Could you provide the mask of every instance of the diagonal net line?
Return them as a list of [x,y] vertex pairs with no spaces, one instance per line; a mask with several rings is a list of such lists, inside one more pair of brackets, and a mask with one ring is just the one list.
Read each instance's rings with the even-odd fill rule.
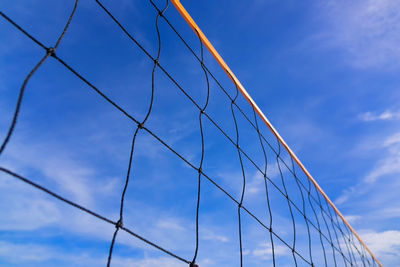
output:
[[[254,107],[255,122],[253,123],[236,102],[238,95],[238,88],[235,83],[236,95],[232,98],[205,65],[203,57],[203,45],[201,41],[201,56],[199,57],[175,29],[164,14],[168,4],[161,10],[150,0],[151,5],[158,11],[156,18],[156,28],[158,40],[158,52],[156,58],[152,56],[121,24],[99,1],[95,1],[137,46],[154,62],[152,74],[152,91],[148,112],[141,122],[128,113],[120,106],[109,98],[101,91],[55,54],[55,50],[60,43],[67,30],[77,6],[77,1],[65,27],[54,48],[48,48],[41,43],[4,14],[1,11],[1,16],[41,47],[46,50],[46,54],[32,70],[25,80],[20,92],[13,120],[5,140],[2,144],[0,151],[0,157],[13,132],[16,124],[26,85],[31,77],[47,58],[51,56],[55,59],[136,124],[136,129],[133,136],[127,174],[123,191],[121,196],[120,219],[116,222],[106,219],[107,222],[114,224],[116,228],[110,246],[109,255],[107,265],[111,263],[113,248],[119,229],[123,230],[151,245],[184,262],[194,266],[198,250],[199,233],[198,231],[201,176],[203,176],[238,205],[240,261],[243,266],[241,210],[246,212],[270,233],[270,240],[272,248],[273,264],[275,266],[274,237],[291,250],[294,262],[297,267],[296,255],[309,265],[313,266],[311,241],[309,225],[318,231],[323,252],[325,267],[328,263],[323,240],[331,246],[334,262],[336,267],[336,252],[341,255],[346,266],[348,261],[352,267],[358,263],[352,248],[356,250],[364,266],[367,262],[370,266],[370,261],[365,255],[365,249],[361,245],[361,252],[355,244],[353,236],[345,224],[346,233],[342,228],[335,212],[336,222],[334,220],[327,202],[327,211],[322,206],[319,194],[314,186],[318,200],[311,194],[311,185],[308,179],[308,189],[296,175],[292,156],[292,168],[289,167],[280,154],[280,145],[278,141],[278,150],[277,152],[260,131],[258,125]],[[136,136],[140,130],[146,131],[191,167],[198,172],[198,188],[196,212],[196,243],[194,256],[192,261],[188,261],[173,254],[153,243],[142,238],[123,226],[123,213],[124,199],[130,176]],[[201,160],[198,168],[185,158],[149,129],[144,126],[152,110],[154,91],[154,76],[156,68],[160,69],[199,110],[199,119],[201,138]],[[161,50],[161,39],[158,24],[161,16],[184,43],[198,61],[205,74],[207,85],[207,101],[202,107],[194,100],[159,62]],[[229,193],[203,172],[202,168],[204,156],[204,137],[202,120],[205,116],[236,148],[243,176],[242,194],[239,201],[233,198]],[[242,205],[246,186],[246,176],[243,164],[242,155],[249,160],[264,177],[267,202],[270,221],[268,227],[250,211]],[[209,75],[231,101],[231,110],[236,132],[236,141],[229,137],[223,129],[205,112],[209,98]],[[293,240],[292,245],[284,240],[272,230],[272,217],[268,189],[269,182],[287,199],[287,204],[291,215],[293,230]],[[237,109],[257,132],[264,156],[265,164],[264,172],[239,145],[239,131],[235,111]],[[293,214],[292,207],[300,213],[304,218],[307,228],[310,261],[308,260],[296,250],[296,224]],[[288,194],[280,165],[282,163],[292,174],[302,198],[302,210],[297,206]],[[267,158],[264,146],[264,141],[275,155],[283,187],[283,192],[267,175]],[[62,200],[60,197],[24,178],[1,167],[1,170]],[[309,203],[313,211],[317,224],[316,226],[306,214],[303,189],[307,194]],[[328,233],[328,237],[322,232],[317,213],[313,205],[312,200],[318,207]],[[350,258],[345,257],[335,228],[339,229]],[[337,245],[334,244],[325,216],[327,216],[334,231]],[[102,219],[79,205],[75,204],[74,206],[95,216]],[[377,264],[372,257],[372,263]],[[72,202],[64,201],[71,205]]]
[[[38,62],[28,74],[25,79],[20,89],[18,98],[12,121],[8,130],[5,138],[2,143],[0,147],[0,156],[1,156],[7,145],[15,129],[20,111],[25,92],[26,87],[28,83],[31,78],[35,73],[50,56],[53,55],[60,44],[63,38],[67,32],[74,15],[77,8],[78,2],[80,0],[76,0],[73,7],[72,11],[70,14],[62,32],[59,36],[54,46],[55,47],[46,48],[37,41],[30,35],[16,24],[13,24],[21,31],[22,31],[29,37],[42,47],[46,49],[46,53]],[[6,16],[5,18],[11,22]],[[4,18],[2,11],[1,13]]]
[[[99,219],[112,225],[117,226],[118,222],[115,222],[95,212],[88,209],[83,206],[71,201],[64,197],[24,177],[12,171],[2,167],[0,167],[0,171],[5,173],[17,179],[38,189],[45,193],[50,195],[55,198],[73,207],[78,209]],[[120,229],[126,232],[136,238],[161,251],[185,263],[189,263],[189,261],[182,258],[154,243],[145,238],[131,230],[123,226],[120,226]]]

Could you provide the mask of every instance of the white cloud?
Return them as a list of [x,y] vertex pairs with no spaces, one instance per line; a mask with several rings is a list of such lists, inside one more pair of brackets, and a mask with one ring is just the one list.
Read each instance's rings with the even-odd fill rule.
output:
[[124,267],[129,267],[133,266],[142,267],[152,267],[156,266],[175,267],[175,266],[179,267],[180,266],[185,267],[188,265],[185,263],[183,263],[177,260],[170,257],[148,258],[138,260],[119,257],[114,257],[112,261],[112,265]]
[[361,219],[361,216],[357,215],[344,215],[344,216],[349,223],[352,224],[353,224]]
[[379,155],[384,155],[376,164],[374,167],[366,177],[365,182],[369,183],[373,183],[385,176],[390,175],[396,174],[400,174],[400,132],[390,136],[383,141],[382,147],[385,151],[385,153]]
[[400,118],[400,112],[399,112],[387,110],[379,114],[378,112],[378,114],[370,112],[366,112],[362,114],[359,115],[359,118],[363,121],[367,122],[371,121],[386,120],[399,120]]
[[25,261],[32,262],[40,262],[48,260],[52,257],[52,249],[47,247],[30,244],[17,244],[8,242],[0,241],[0,258],[5,259],[10,262],[16,263],[27,262]]
[[7,216],[4,216],[0,221],[0,229],[5,230],[34,230],[47,225],[53,224],[59,221],[61,217],[60,215],[60,211],[55,204],[50,201],[45,200],[41,199],[28,199],[26,198],[22,200],[17,200],[13,202],[8,202],[9,207],[5,208],[3,206],[5,205],[0,205],[2,212],[7,211]]
[[[251,175],[247,178],[245,195],[251,197],[256,195],[260,193],[261,192],[265,192],[265,184],[263,175],[257,170],[254,174]],[[279,178],[280,180],[280,174],[278,166],[276,163],[270,164],[272,163],[268,164],[267,173],[267,177],[272,180]],[[282,174],[284,174],[288,172],[288,170],[280,160],[280,163]],[[241,189],[241,186],[236,187]],[[224,174],[220,174],[221,176]],[[269,180],[268,183],[270,183]]]
[[95,257],[91,256],[84,252],[78,253],[74,253],[51,246],[32,243],[15,243],[3,241],[0,241],[0,257],[10,263],[29,265],[37,263],[41,263],[41,266],[51,266],[51,264],[45,264],[45,262],[55,262],[61,263],[61,266],[97,266],[104,265],[106,258],[98,255]]
[[383,145],[384,147],[388,147],[392,145],[400,144],[400,132],[397,133],[392,135],[386,139]]
[[[379,144],[374,146],[367,144],[369,153],[375,153],[379,155],[379,158],[369,171],[365,175],[363,179],[357,184],[350,187],[344,190],[342,194],[335,199],[335,204],[339,205],[343,204],[353,197],[357,197],[365,194],[374,188],[377,182],[378,181],[386,178],[391,179],[396,175],[400,174],[400,132],[395,133],[388,137],[382,139],[384,140]],[[392,183],[393,190],[397,185]]]
[[398,255],[400,255],[400,231],[394,230],[385,231],[381,232],[377,232],[372,230],[363,230],[365,231],[360,231],[360,235],[367,245],[379,260],[380,258],[384,263],[387,262],[387,267],[391,263],[395,263],[396,259],[398,260]]
[[400,172],[400,132],[396,132],[384,138],[375,138],[381,140],[378,144],[375,140],[374,145],[367,144],[368,149],[362,149],[364,154],[366,150],[377,158],[362,180],[354,185],[345,190],[343,194],[334,202],[337,204],[344,204],[345,212],[352,214],[346,217],[350,223],[357,223],[357,227],[366,227],[370,228],[376,226],[379,231],[370,229],[358,231],[362,239],[382,263],[385,266],[397,266],[399,261],[400,249],[400,232],[397,225],[397,221],[400,213],[398,193],[400,189],[400,182],[398,179]]
[[396,12],[400,9],[400,2],[392,0],[358,0],[349,2],[344,0],[324,2],[321,12],[323,18],[327,25],[321,35],[327,46],[338,48],[345,52],[346,58],[349,64],[359,68],[376,67],[399,67],[400,57],[400,48],[398,44],[400,43],[400,12]]
[[[266,244],[262,243],[255,249],[252,252],[253,255],[261,259],[266,260],[272,259],[272,247],[270,244]],[[275,244],[274,247],[274,252],[275,256],[285,256],[290,255],[290,250],[289,252],[288,248],[278,244]]]
[[216,234],[214,231],[212,231],[209,229],[202,227],[200,230],[200,237],[205,240],[216,240],[225,243],[229,241],[229,238],[223,235]]
[[356,187],[355,186],[351,186],[353,187],[348,188],[345,190],[343,192],[334,202],[335,202],[335,205],[340,205],[348,201],[352,194],[356,191]]
[[[83,266],[104,266],[107,260],[106,254],[97,255],[92,253],[81,252],[77,253],[72,252],[57,247],[32,243],[28,244],[22,243],[16,243],[0,241],[0,258],[6,259],[6,262],[17,264],[32,264],[39,263],[43,266],[53,266],[54,261],[59,266]],[[157,257],[150,257],[146,256],[141,259],[130,257],[122,257],[115,253],[112,259],[112,265],[124,267],[133,266],[145,267],[156,266],[164,266],[168,267],[177,266],[187,266],[186,264],[167,256]]]
[[[9,161],[14,166],[18,168],[13,171],[17,171],[25,169],[33,169],[43,174],[46,178],[59,186],[62,191],[72,196],[74,200],[85,205],[89,205],[93,203],[91,187],[86,183],[89,176],[93,177],[95,173],[95,170],[79,162],[79,160],[75,160],[73,156],[57,144],[49,142],[36,143],[22,142],[14,139],[7,148],[6,166]],[[50,148],[60,151],[60,150],[64,150],[59,157],[55,157]],[[21,151],[25,152],[21,155]]]
[[400,174],[400,151],[397,152],[392,154],[391,155],[379,161],[378,162],[371,172],[366,176],[365,181],[368,183],[373,183],[377,181],[377,180],[389,175]]

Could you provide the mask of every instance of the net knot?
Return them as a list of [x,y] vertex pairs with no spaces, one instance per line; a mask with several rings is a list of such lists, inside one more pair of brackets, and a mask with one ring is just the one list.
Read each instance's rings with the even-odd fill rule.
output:
[[202,168],[200,168],[202,167],[198,168],[198,173],[201,174],[202,172]]
[[55,54],[55,48],[53,47],[48,47],[46,51],[49,56],[54,56]]
[[242,208],[242,203],[239,203],[238,206],[240,208]]
[[159,59],[157,57],[155,60],[154,58],[154,63],[155,65],[159,65]]
[[121,219],[119,220],[118,220],[115,226],[118,230],[120,228],[123,227],[123,224]]
[[206,113],[205,112],[204,109],[201,109],[200,112],[202,114]]
[[192,262],[188,265],[191,267],[200,267],[198,265]]
[[143,129],[144,127],[144,123],[140,123],[140,125],[139,123],[137,127],[140,129]]

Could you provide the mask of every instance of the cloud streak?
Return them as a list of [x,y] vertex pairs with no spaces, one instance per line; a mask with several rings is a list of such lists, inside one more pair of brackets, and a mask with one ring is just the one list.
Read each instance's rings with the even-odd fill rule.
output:
[[379,113],[366,112],[359,115],[359,118],[363,121],[367,122],[376,121],[383,121],[400,120],[400,112],[396,111],[393,111],[387,110],[385,112]]
[[374,231],[370,230],[365,230],[360,232],[360,234],[365,242],[376,255],[379,258],[384,258],[386,262],[390,262],[396,265],[396,259],[400,253],[400,231],[394,230],[379,232]]
[[372,67],[379,68],[386,67],[390,68],[399,67],[400,51],[399,42],[400,44],[400,12],[393,12],[400,9],[400,1],[383,0],[379,1],[373,0],[361,1],[361,0],[349,2],[341,0],[342,1],[329,1],[324,3],[322,7],[322,13],[325,19],[326,26],[321,33],[322,39],[327,47],[335,48],[339,48],[345,53],[347,62],[354,67],[363,69]]

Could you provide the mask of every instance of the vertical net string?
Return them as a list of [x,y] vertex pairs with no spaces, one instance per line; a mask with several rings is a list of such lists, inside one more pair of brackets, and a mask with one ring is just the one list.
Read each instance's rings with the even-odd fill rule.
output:
[[292,222],[293,236],[292,251],[291,251],[293,259],[295,266],[297,266],[297,262],[295,254],[296,238],[296,227],[292,209],[288,194],[283,175],[280,165],[279,157],[280,155],[281,150],[281,146],[279,141],[277,138],[278,150],[278,154],[276,155],[276,159],[278,170],[279,170],[280,176],[284,191],[284,195],[287,201],[288,209],[289,209]]
[[126,193],[130,178],[133,157],[136,140],[137,136],[139,132],[143,128],[151,113],[153,107],[154,99],[155,75],[155,71],[156,71],[161,53],[161,38],[159,28],[159,18],[165,11],[168,7],[169,1],[167,0],[165,6],[163,10],[157,14],[155,23],[157,36],[158,40],[158,46],[157,55],[154,60],[154,63],[151,76],[151,94],[149,106],[146,114],[144,119],[137,125],[132,139],[127,173],[123,190],[121,195],[119,219],[116,225],[115,229],[110,245],[109,253],[107,263],[107,267],[111,265],[113,250],[119,229],[123,227],[123,223],[124,203]]
[[239,144],[239,131],[237,122],[234,109],[234,104],[238,96],[239,92],[237,85],[235,83],[236,93],[234,97],[231,102],[231,111],[235,128],[236,140],[236,149],[237,151],[241,169],[243,181],[242,186],[242,190],[240,200],[238,204],[238,227],[239,237],[240,259],[240,266],[243,266],[243,258],[242,237],[242,231],[241,214],[241,210],[243,202],[245,192],[246,182],[245,172]]
[[74,4],[73,8],[70,14],[62,32],[59,36],[54,46],[50,48],[46,49],[46,53],[31,70],[24,80],[23,84],[20,88],[15,110],[13,116],[13,118],[6,135],[0,147],[0,156],[1,156],[7,145],[13,133],[16,126],[20,111],[25,92],[26,87],[28,83],[31,78],[42,65],[50,56],[55,55],[56,50],[59,46],[61,42],[68,30],[73,17],[77,8],[79,0],[76,0]]
[[264,172],[263,177],[265,188],[267,203],[268,212],[269,218],[269,234],[271,246],[272,261],[273,267],[275,267],[275,251],[273,238],[272,229],[273,220],[270,202],[269,197],[268,187],[267,176],[268,160],[267,156],[263,142],[259,128],[258,123],[258,117],[255,110],[253,106],[252,106],[254,118],[255,123],[257,132],[262,150],[264,158],[265,163],[264,166]]
[[190,266],[196,266],[195,264],[198,252],[199,246],[199,214],[200,204],[201,186],[201,182],[202,170],[205,153],[204,128],[203,130],[203,118],[204,114],[209,102],[210,92],[209,80],[207,71],[205,69],[204,65],[203,44],[198,33],[197,34],[200,42],[201,56],[201,60],[200,64],[205,76],[207,88],[207,92],[206,99],[205,103],[199,113],[199,123],[201,138],[201,156],[200,163],[198,169],[198,189],[197,193],[196,216],[196,239],[195,252]]
[[313,265],[312,250],[312,243],[311,239],[310,230],[308,219],[306,213],[305,203],[304,194],[299,182],[299,178],[298,180],[295,170],[295,167],[293,157],[290,157],[293,174],[295,178],[296,184],[300,192],[301,197],[302,201],[302,207],[303,215],[302,213],[306,226],[307,230],[308,244],[309,257],[310,259],[311,265]]
[[324,263],[326,267],[327,265],[327,261],[325,249],[324,243],[322,237],[322,233],[319,221],[318,216],[312,203],[310,198],[311,192],[311,183],[308,179],[308,186],[309,184],[308,193],[308,197],[309,203],[310,205],[316,220],[317,224],[317,230],[319,234],[320,243],[322,248],[324,259]]

